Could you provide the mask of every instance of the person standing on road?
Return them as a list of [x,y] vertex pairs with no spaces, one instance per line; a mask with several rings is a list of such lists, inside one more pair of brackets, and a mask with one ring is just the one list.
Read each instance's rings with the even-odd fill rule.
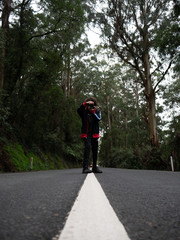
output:
[[[77,111],[80,116],[82,120],[82,125],[81,138],[83,139],[84,143],[84,152],[83,169],[82,173],[92,173],[90,172],[98,173],[102,173],[102,172],[97,166],[98,145],[99,133],[99,122],[101,119],[101,113],[99,109],[97,109],[97,102],[95,98],[93,97],[88,97],[84,102],[78,109]],[[89,168],[89,160],[91,147],[92,147],[93,159],[93,163],[92,172]]]

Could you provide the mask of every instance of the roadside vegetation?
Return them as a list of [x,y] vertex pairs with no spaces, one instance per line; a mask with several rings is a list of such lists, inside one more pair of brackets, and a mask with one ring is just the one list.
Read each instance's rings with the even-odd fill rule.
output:
[[[46,0],[37,1],[36,6],[32,0],[2,0],[0,4],[1,11],[0,46],[0,171],[4,172],[25,171],[30,171],[30,159],[33,158],[33,170],[59,169],[82,166],[83,147],[80,137],[81,121],[75,109],[90,95],[97,97],[102,114],[101,135],[99,154],[99,162],[102,166],[141,169],[153,169],[170,170],[170,156],[173,157],[175,170],[180,171],[180,97],[179,93],[180,85],[179,23],[180,11],[179,1],[175,0],[167,1],[154,0],[146,1],[123,1],[103,0],[72,1]],[[101,44],[92,47],[89,43],[86,33],[87,29],[97,27],[101,33]]]

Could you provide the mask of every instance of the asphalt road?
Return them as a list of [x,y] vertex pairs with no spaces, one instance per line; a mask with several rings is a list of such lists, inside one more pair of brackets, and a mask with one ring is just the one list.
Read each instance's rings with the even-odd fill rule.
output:
[[[47,171],[20,173],[0,174],[0,240],[52,240],[54,236],[58,234],[63,227],[67,216],[87,175],[82,174],[80,169],[69,169],[71,170]],[[108,169],[104,168],[102,174],[95,174],[113,208],[132,240],[146,240],[151,239],[156,240],[180,240],[180,172],[145,171],[116,169]],[[92,204],[88,201],[87,204]]]
[[180,240],[180,172],[147,171],[135,170],[111,169],[104,169],[103,174],[96,176],[116,213],[132,240]]
[[86,176],[82,174],[80,170],[74,169],[69,170],[51,171],[45,171],[22,173],[0,174],[0,240],[49,240],[53,238],[63,226],[66,217],[71,208],[73,203],[76,198],[80,188],[83,183]]

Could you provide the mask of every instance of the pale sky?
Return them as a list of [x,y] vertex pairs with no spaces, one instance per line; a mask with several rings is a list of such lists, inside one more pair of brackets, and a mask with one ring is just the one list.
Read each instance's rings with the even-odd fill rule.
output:
[[98,29],[96,28],[92,29],[94,28],[89,29],[87,32],[86,32],[88,36],[89,41],[92,47],[93,47],[98,44],[100,44],[101,40],[100,37],[100,33]]

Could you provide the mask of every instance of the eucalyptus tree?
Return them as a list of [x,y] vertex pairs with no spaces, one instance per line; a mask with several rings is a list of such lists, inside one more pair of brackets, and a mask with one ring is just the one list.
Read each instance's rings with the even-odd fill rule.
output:
[[[128,146],[128,139],[132,138],[131,133],[137,132],[135,135],[138,135],[138,123],[142,117],[140,112],[139,95],[139,91],[137,82],[135,88],[135,82],[136,76],[131,68],[125,64],[119,62],[112,54],[111,49],[108,49],[101,46],[97,46],[83,61],[83,58],[81,64],[82,65],[78,64],[79,70],[76,74],[77,74],[75,84],[76,93],[81,93],[83,97],[90,94],[96,96],[99,102],[102,112],[103,116],[103,120],[101,126],[104,132],[111,132],[111,130],[116,128],[120,132],[119,136],[121,136],[121,143],[119,146]],[[137,129],[135,131],[128,127],[130,122],[133,129]],[[113,135],[112,138],[115,139]],[[108,139],[111,141],[111,138]]]
[[[127,0],[123,1],[119,0],[100,0],[99,2],[98,9],[102,9],[96,14],[99,18],[99,24],[107,43],[117,54],[119,58],[131,66],[138,73],[140,82],[144,89],[144,94],[147,104],[147,118],[149,133],[149,137],[150,141],[153,146],[158,146],[159,142],[157,130],[156,113],[156,103],[155,103],[157,88],[164,78],[171,65],[171,61],[166,64],[164,62],[156,61],[156,53],[153,48],[155,33],[160,26],[161,22],[167,17],[171,6],[171,1],[167,0],[163,1],[157,0]],[[157,72],[161,72],[160,77],[157,77]]]
[[167,58],[165,59],[173,59],[174,70],[178,72],[180,72],[180,33],[179,35],[180,29],[180,2],[177,0],[173,0],[174,3],[170,13],[168,17],[164,18],[164,20],[161,24],[160,27],[156,33],[155,44],[155,45],[159,51],[161,59]]
[[1,27],[0,31],[1,35],[0,42],[1,40],[0,53],[0,89],[1,91],[4,87],[5,69],[5,62],[6,52],[7,42],[7,38],[9,27],[9,19],[11,11],[11,8],[12,0],[2,0],[2,1],[0,4],[2,10],[1,17]]
[[[9,107],[11,113],[8,120],[14,127],[15,133],[22,142],[30,143],[34,142],[43,145],[44,138],[54,131],[56,135],[64,136],[68,127],[64,127],[64,120],[68,113],[64,111],[60,108],[58,102],[60,98],[64,104],[69,104],[64,99],[64,95],[60,90],[63,86],[63,81],[66,81],[66,89],[69,81],[68,75],[69,73],[69,56],[79,55],[78,51],[72,51],[72,48],[77,50],[78,42],[84,29],[85,18],[84,13],[80,0],[70,1],[59,1],[53,0],[43,1],[37,1],[37,5],[35,9],[32,0],[13,0],[11,7],[11,14],[9,20],[6,50],[6,59],[2,59],[5,71],[3,89],[8,94],[3,104]],[[62,71],[64,75],[66,71],[66,79],[62,78]],[[5,6],[0,1],[1,7]],[[60,126],[63,121],[62,127],[56,126],[59,124]],[[58,117],[62,114],[63,118]],[[3,3],[9,1],[5,0]],[[72,104],[71,108],[75,105]],[[1,28],[1,32],[4,30]]]

